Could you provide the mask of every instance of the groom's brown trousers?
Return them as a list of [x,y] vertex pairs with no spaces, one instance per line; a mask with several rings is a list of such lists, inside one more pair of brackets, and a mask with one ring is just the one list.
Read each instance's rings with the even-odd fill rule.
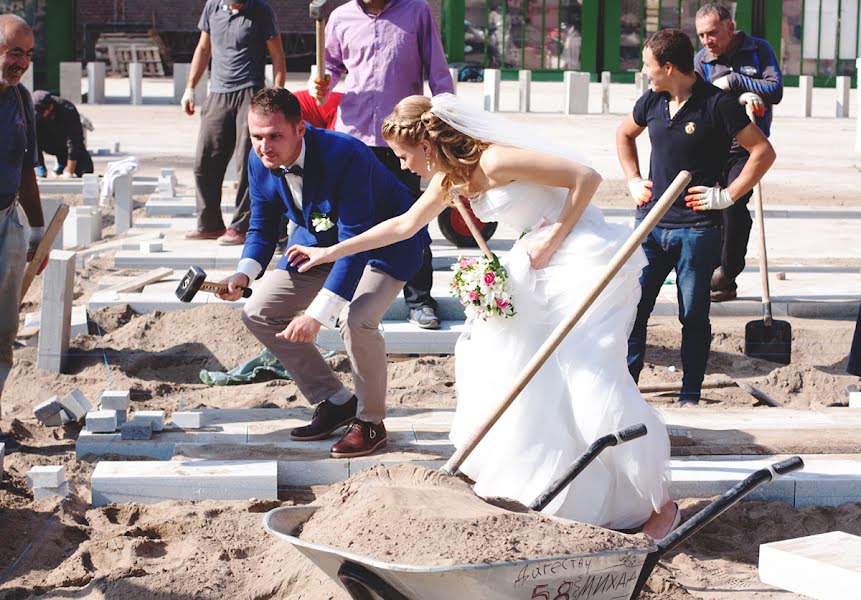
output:
[[[323,265],[302,273],[277,269],[267,271],[254,290],[253,296],[246,302],[242,317],[247,327],[279,360],[288,370],[302,393],[311,404],[316,404],[331,397],[343,389],[343,385],[321,355],[314,343],[293,343],[274,336],[285,329],[294,317],[301,315],[321,289],[331,269],[331,265]],[[357,417],[364,421],[377,423],[385,419],[385,402],[387,379],[385,343],[378,325],[386,310],[398,296],[405,282],[398,280],[375,268],[366,267],[353,298],[340,315],[340,331],[351,365],[358,405]]]

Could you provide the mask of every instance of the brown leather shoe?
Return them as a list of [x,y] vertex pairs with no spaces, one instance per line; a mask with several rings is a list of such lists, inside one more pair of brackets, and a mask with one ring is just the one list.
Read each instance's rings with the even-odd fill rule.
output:
[[246,234],[232,228],[228,228],[222,236],[217,239],[217,243],[224,246],[239,245],[244,245],[246,238]]
[[316,408],[310,424],[293,429],[290,434],[291,439],[299,441],[313,441],[327,438],[336,430],[353,422],[357,409],[357,398],[355,394],[345,405],[337,405],[327,401],[321,402]]
[[377,424],[356,419],[341,439],[331,448],[330,456],[334,458],[348,458],[366,456],[386,445],[387,441],[386,429],[382,421]]
[[225,229],[213,231],[191,231],[185,234],[184,238],[190,240],[216,240],[220,237],[225,234]]

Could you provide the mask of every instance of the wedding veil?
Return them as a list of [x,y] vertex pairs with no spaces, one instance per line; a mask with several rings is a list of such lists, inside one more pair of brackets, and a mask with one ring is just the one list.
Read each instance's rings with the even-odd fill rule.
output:
[[585,157],[555,141],[552,132],[516,122],[501,115],[468,105],[465,101],[450,93],[434,95],[431,101],[431,112],[447,124],[464,134],[483,141],[511,146],[559,156],[588,166],[589,162]]

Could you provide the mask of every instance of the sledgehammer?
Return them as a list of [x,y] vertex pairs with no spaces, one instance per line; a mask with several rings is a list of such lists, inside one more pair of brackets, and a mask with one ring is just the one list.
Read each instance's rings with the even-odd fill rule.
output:
[[[210,282],[206,281],[206,273],[201,267],[192,265],[180,282],[176,290],[176,295],[179,300],[183,302],[190,302],[198,291],[202,291],[221,294],[228,292],[228,284]],[[248,299],[252,294],[251,288],[243,288],[243,297]]]
[[[309,10],[310,18],[316,22],[316,45],[317,77],[320,81],[325,80],[325,30],[326,20],[328,16],[330,0],[312,0],[309,5]],[[317,98],[318,105],[324,105],[325,99]]]

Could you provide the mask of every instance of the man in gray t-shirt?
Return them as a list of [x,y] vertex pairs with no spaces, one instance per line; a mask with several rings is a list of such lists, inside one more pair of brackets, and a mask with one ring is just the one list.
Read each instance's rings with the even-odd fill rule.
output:
[[[185,235],[189,239],[217,239],[221,245],[238,245],[244,243],[250,216],[250,202],[248,194],[247,159],[251,146],[247,123],[248,108],[252,95],[264,86],[264,68],[267,50],[272,61],[275,87],[283,87],[286,79],[285,55],[273,12],[266,0],[248,0],[230,4],[220,0],[207,0],[198,25],[201,35],[193,56],[186,89],[181,102],[183,110],[190,115],[194,114],[193,90],[204,73],[211,58],[210,90],[201,112],[201,122],[194,168],[197,191],[198,224],[196,230]],[[236,207],[231,224],[226,230],[221,213],[222,186],[226,169],[235,151],[242,155],[240,180],[235,202]]]

